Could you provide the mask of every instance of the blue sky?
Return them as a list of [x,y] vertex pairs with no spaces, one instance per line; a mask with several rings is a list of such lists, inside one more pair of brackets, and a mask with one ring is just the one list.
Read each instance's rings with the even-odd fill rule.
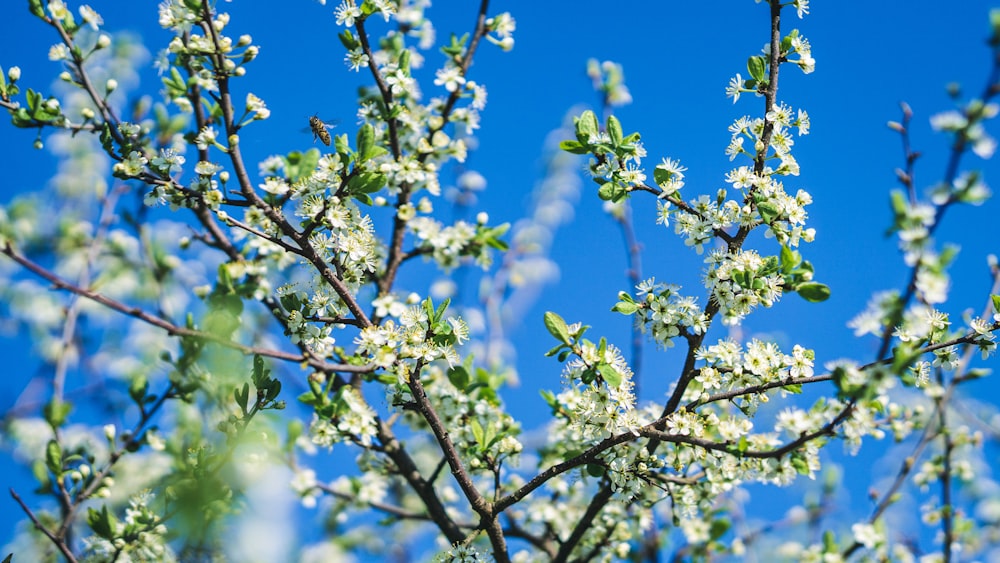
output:
[[[897,186],[893,170],[903,164],[899,137],[884,125],[900,117],[898,102],[907,101],[914,110],[913,143],[924,155],[917,164],[917,185],[924,189],[942,178],[948,139],[929,130],[928,117],[952,107],[944,85],[958,81],[969,94],[981,91],[989,64],[987,13],[996,3],[978,0],[950,3],[896,0],[868,2],[815,2],[804,21],[786,11],[782,29],[798,28],[811,42],[818,67],[810,76],[784,66],[778,98],[812,116],[812,135],[798,138],[794,152],[803,172],[785,185],[808,190],[815,200],[808,212],[818,240],[801,250],[834,294],[825,304],[808,304],[793,295],[749,318],[743,335],[767,334],[789,348],[796,342],[817,350],[818,364],[841,357],[872,360],[875,342],[855,339],[845,323],[864,307],[872,291],[902,287],[907,276],[893,240],[882,237],[889,223],[888,192]],[[730,77],[745,70],[746,57],[757,53],[767,38],[767,9],[750,1],[630,3],[612,11],[605,2],[554,0],[538,3],[495,3],[494,11],[510,10],[517,20],[515,51],[506,54],[484,43],[470,75],[490,90],[478,147],[466,165],[484,175],[490,184],[478,203],[496,221],[514,221],[527,211],[530,193],[543,169],[539,158],[547,133],[559,125],[569,107],[597,102],[584,71],[588,57],[621,62],[634,102],[616,111],[627,131],[641,131],[651,167],[663,157],[679,159],[688,168],[685,196],[715,192],[732,165],[723,152],[730,138],[725,128],[741,114],[759,115],[763,100],[745,96],[734,106],[722,93]],[[370,77],[351,73],[344,66],[331,6],[305,0],[276,4],[258,0],[218,4],[232,14],[231,34],[250,33],[263,48],[239,86],[266,100],[273,116],[243,133],[242,144],[249,160],[309,146],[312,136],[300,132],[311,114],[353,123],[355,85]],[[624,348],[628,340],[628,320],[609,311],[618,290],[627,289],[618,228],[603,214],[592,183],[586,182],[572,222],[559,232],[553,257],[561,265],[560,283],[548,287],[514,334],[524,391],[508,395],[511,411],[531,423],[544,408],[535,390],[558,386],[558,367],[540,356],[552,343],[540,324],[543,310],[555,310],[570,320],[583,320]],[[993,200],[982,207],[950,210],[937,240],[961,242],[962,251],[952,271],[950,313],[982,309],[988,288],[985,255],[998,252],[995,224],[1000,204]],[[61,69],[45,57],[55,35],[19,5],[0,20],[0,66],[21,65],[23,85],[46,89]],[[670,232],[655,224],[655,203],[642,196],[633,199],[637,228],[644,241],[644,275],[681,283],[697,295],[702,261]],[[5,126],[0,137],[0,203],[20,192],[43,188],[54,163],[49,153],[31,149],[34,133]],[[91,1],[111,32],[128,31],[140,34],[155,53],[167,36],[157,25],[152,3]],[[36,364],[17,338],[0,342],[7,365],[0,410],[9,408]],[[471,29],[473,2],[437,1],[430,13],[441,39]],[[650,399],[660,399],[676,372],[677,351],[664,354],[648,348],[643,383]],[[1000,187],[1000,166],[969,155],[962,163],[985,171],[987,183]],[[155,94],[161,88],[153,69],[143,68],[141,92]],[[0,479],[26,490],[23,473],[0,468]],[[0,530],[9,530],[14,506],[1,505]],[[997,393],[995,380],[978,383],[977,392]],[[428,53],[428,68],[436,68],[441,55]]]

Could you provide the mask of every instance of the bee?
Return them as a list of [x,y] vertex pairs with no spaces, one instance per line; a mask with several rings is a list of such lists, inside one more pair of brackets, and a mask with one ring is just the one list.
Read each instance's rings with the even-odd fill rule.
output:
[[324,145],[329,146],[331,143],[331,136],[328,130],[336,125],[336,122],[329,123],[325,122],[315,115],[314,115],[309,118],[309,128],[313,134],[314,143],[317,137]]

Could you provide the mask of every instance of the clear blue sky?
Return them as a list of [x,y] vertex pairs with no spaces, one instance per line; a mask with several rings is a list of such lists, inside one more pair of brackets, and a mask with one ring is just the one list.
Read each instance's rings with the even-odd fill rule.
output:
[[[809,305],[794,295],[750,317],[744,334],[768,333],[788,348],[795,342],[817,350],[818,364],[841,357],[871,360],[875,343],[855,340],[845,323],[863,308],[872,291],[902,287],[906,277],[893,240],[882,237],[889,222],[888,191],[896,186],[893,170],[903,165],[899,137],[884,125],[899,118],[898,102],[906,100],[914,110],[913,142],[926,156],[918,162],[917,185],[927,187],[942,177],[947,138],[930,132],[928,117],[951,108],[944,85],[958,81],[968,93],[981,91],[989,64],[987,12],[996,3],[979,0],[953,2],[889,0],[877,2],[814,2],[811,15],[800,21],[787,10],[783,30],[798,28],[812,42],[816,73],[806,76],[791,67],[783,68],[779,99],[812,115],[812,135],[797,139],[795,151],[803,172],[785,186],[809,190],[815,199],[809,214],[818,239],[802,251],[816,266],[816,277],[834,290],[829,302]],[[651,167],[666,155],[688,166],[686,196],[715,192],[731,164],[723,153],[729,138],[726,128],[738,115],[759,115],[763,100],[745,96],[735,107],[723,94],[727,82],[767,40],[767,9],[750,1],[624,3],[612,10],[606,2],[553,0],[539,3],[497,2],[493,11],[510,10],[517,20],[515,51],[506,54],[484,43],[470,76],[488,87],[489,101],[480,130],[480,147],[467,162],[490,182],[479,203],[496,220],[517,220],[529,206],[528,195],[541,174],[539,156],[545,137],[571,106],[597,101],[583,70],[588,57],[622,62],[634,103],[617,111],[626,131],[641,131]],[[237,86],[262,96],[272,111],[271,119],[245,131],[241,141],[249,159],[308,146],[312,137],[300,131],[312,113],[352,123],[354,85],[369,76],[351,74],[344,66],[331,6],[304,0],[276,4],[259,0],[217,4],[233,15],[230,34],[251,33],[262,54]],[[550,308],[570,320],[583,320],[625,348],[629,321],[608,311],[618,290],[627,288],[619,235],[587,182],[573,222],[558,233],[554,257],[562,267],[560,284],[548,288],[515,335],[525,392],[507,397],[512,411],[522,418],[544,410],[535,389],[557,387],[558,366],[539,357],[552,344],[541,328],[541,312]],[[1000,202],[990,201],[985,207],[951,210],[937,239],[961,241],[962,251],[953,270],[950,313],[982,308],[988,285],[984,256],[1000,252],[995,228]],[[45,90],[62,68],[45,57],[56,36],[17,2],[0,20],[0,66],[21,65],[23,86],[35,85]],[[651,198],[634,197],[638,229],[644,241],[644,275],[685,284],[695,295],[702,262],[671,233],[654,224],[655,206]],[[18,193],[43,187],[53,168],[49,154],[31,149],[34,133],[5,126],[0,134],[0,203]],[[92,2],[109,30],[139,33],[155,52],[167,36],[157,25],[153,2]],[[21,341],[0,342],[5,361],[0,411],[8,409],[36,364]],[[474,15],[472,2],[438,0],[430,12],[440,38],[470,30]],[[648,353],[643,382],[651,398],[659,398],[677,371],[678,354]],[[982,168],[994,190],[1000,189],[1000,166],[969,155],[964,166]],[[0,543],[19,512],[1,494]],[[27,490],[23,474],[1,463],[0,480]],[[154,94],[161,89],[154,70],[145,68],[140,91]],[[984,393],[997,393],[995,380],[978,384]],[[429,53],[430,69],[440,63],[439,54]]]

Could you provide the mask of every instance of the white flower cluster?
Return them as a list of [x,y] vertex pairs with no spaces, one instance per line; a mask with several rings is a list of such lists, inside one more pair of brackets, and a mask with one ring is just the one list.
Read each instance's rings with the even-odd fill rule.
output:
[[421,216],[415,218],[409,223],[409,227],[418,239],[417,247],[431,255],[435,262],[448,271],[460,265],[461,258],[471,250],[476,250],[474,257],[475,263],[486,270],[492,263],[492,255],[488,246],[484,245],[475,245],[476,226],[463,221],[457,221],[454,225],[446,226],[433,218]]
[[[588,554],[602,561],[628,560],[635,547],[635,542],[640,540],[652,521],[651,509],[642,508],[639,502],[629,502],[613,497],[594,518],[592,533],[586,534],[574,551],[574,555]],[[586,479],[568,479],[557,477],[548,481],[545,486],[550,494],[530,496],[523,501],[515,515],[529,531],[536,534],[552,529],[558,537],[568,537],[585,512],[593,497],[593,490]],[[512,555],[512,561],[529,563],[548,561],[552,559],[540,553],[523,550]],[[652,488],[647,486],[646,491]]]
[[696,298],[680,295],[678,286],[670,284],[660,283],[651,278],[637,285],[637,295],[641,300],[642,306],[637,310],[635,322],[642,332],[647,334],[660,346],[668,348],[673,346],[673,338],[685,331],[695,334],[702,334],[708,327],[708,318],[698,305]]
[[781,298],[784,280],[772,261],[765,260],[754,250],[742,250],[731,252],[719,249],[712,252],[705,261],[709,266],[704,278],[704,285],[711,293],[712,300],[717,304],[724,324],[733,325],[737,324],[758,306],[770,307]]
[[1000,113],[1000,105],[994,103],[984,104],[979,100],[973,100],[964,108],[960,111],[956,110],[947,111],[933,116],[930,121],[931,125],[935,130],[955,133],[962,132],[965,142],[977,156],[986,159],[990,158],[996,150],[997,141],[986,132],[981,121],[995,117]]
[[[562,373],[564,391],[558,395],[558,400],[568,414],[571,430],[578,432],[579,444],[593,443],[623,432],[631,432],[641,425],[639,414],[635,407],[635,398],[632,391],[634,384],[632,371],[618,349],[612,345],[607,345],[602,356],[598,347],[589,341],[584,341],[581,347],[580,356],[567,362]],[[606,380],[595,380],[584,384],[581,379],[587,371],[595,369],[598,364],[604,364],[616,372],[619,379],[618,385],[613,386]]]
[[[410,306],[400,314],[398,325],[391,318],[379,325],[375,325],[364,328],[354,340],[359,354],[367,354],[371,362],[384,369],[395,371],[399,382],[403,385],[409,379],[411,366],[407,363],[399,360],[421,360],[427,363],[444,359],[451,367],[459,362],[459,355],[453,344],[440,344],[429,341],[427,336],[430,329],[426,312],[419,306]],[[450,316],[447,320],[455,337],[455,344],[460,345],[469,339],[469,328],[462,319]]]
[[335,444],[346,440],[358,443],[364,446],[370,446],[377,433],[376,413],[364,400],[353,387],[345,386],[339,391],[338,402],[341,407],[333,419],[322,418],[314,414],[309,430],[309,435],[312,443],[323,447],[332,448]]
[[[782,353],[776,344],[754,339],[747,344],[745,349],[732,339],[723,339],[712,345],[700,348],[695,357],[704,363],[688,390],[687,396],[692,400],[704,400],[712,393],[752,387],[794,378],[811,377],[814,372],[814,352],[798,345],[794,346],[791,355]],[[743,395],[751,407],[761,400],[767,401],[767,394]]]
[[131,498],[123,519],[113,522],[113,529],[107,530],[114,536],[113,540],[95,535],[84,538],[84,556],[82,561],[90,562],[115,560],[144,561],[177,561],[176,556],[168,545],[167,530],[156,510],[150,507],[155,496],[149,491],[143,491]]

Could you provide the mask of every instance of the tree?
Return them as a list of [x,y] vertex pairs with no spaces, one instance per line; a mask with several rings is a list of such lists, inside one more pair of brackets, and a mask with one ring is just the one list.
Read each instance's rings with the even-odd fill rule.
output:
[[[267,491],[288,487],[324,518],[296,558],[331,561],[349,556],[508,561],[741,557],[753,553],[807,560],[995,557],[1000,544],[999,496],[988,463],[997,423],[969,408],[962,391],[987,374],[1000,322],[1000,267],[991,258],[981,314],[954,314],[947,305],[950,266],[956,251],[933,240],[948,210],[990,198],[981,174],[963,165],[969,152],[987,159],[996,147],[984,124],[997,113],[1000,13],[990,16],[993,64],[981,95],[931,119],[952,141],[946,173],[925,195],[914,177],[919,154],[911,147],[912,111],[891,125],[903,141],[905,161],[892,200],[890,234],[898,239],[908,279],[897,291],[878,293],[851,324],[859,336],[875,337],[876,349],[845,361],[819,357],[805,346],[740,336],[746,318],[795,294],[813,303],[832,295],[809,255],[808,192],[795,186],[801,169],[791,149],[810,128],[809,115],[778,97],[779,75],[815,69],[810,42],[786,23],[809,14],[808,1],[770,2],[763,51],[751,55],[725,91],[734,103],[761,100],[763,109],[731,124],[723,189],[693,190],[685,186],[686,167],[669,155],[650,168],[640,134],[627,129],[612,110],[630,99],[619,65],[594,61],[587,69],[602,99],[601,108],[576,112],[548,163],[550,175],[565,174],[584,155],[596,195],[622,229],[630,278],[607,308],[634,328],[627,352],[565,310],[544,313],[551,359],[518,358],[545,378],[547,421],[532,433],[510,414],[507,403],[517,394],[509,314],[547,262],[544,197],[535,213],[512,229],[472,206],[483,178],[465,166],[487,97],[471,63],[484,47],[511,50],[516,20],[481,1],[471,31],[441,42],[442,64],[430,72],[435,35],[424,2],[345,1],[334,9],[344,60],[368,82],[357,96],[357,123],[332,129],[318,114],[306,119],[317,146],[262,158],[256,178],[246,147],[272,113],[253,89],[258,46],[216,2],[172,0],[159,5],[159,23],[172,34],[156,63],[162,73],[161,101],[124,92],[141,51],[128,37],[111,37],[93,8],[29,0],[29,12],[59,38],[48,57],[63,63],[62,86],[47,94],[12,65],[0,74],[0,103],[18,126],[65,153],[55,196],[25,196],[0,209],[0,246],[10,282],[1,290],[7,313],[30,332],[43,354],[45,391],[7,413],[5,432],[33,466],[38,498],[12,488],[11,497],[27,519],[15,558],[102,561],[288,558],[292,553],[242,552],[236,527],[277,510]],[[836,443],[855,451],[879,438],[898,443],[892,481],[873,484],[868,514],[848,520],[831,516],[841,484],[823,456]],[[703,261],[700,283],[679,285],[671,268],[643,275],[634,211],[649,210]],[[756,483],[776,486],[818,476],[818,495],[789,516],[759,526],[746,520],[740,492]],[[636,393],[645,344],[679,352],[665,397]],[[892,511],[920,505],[927,528],[906,528]],[[259,541],[287,549],[286,537]]]

